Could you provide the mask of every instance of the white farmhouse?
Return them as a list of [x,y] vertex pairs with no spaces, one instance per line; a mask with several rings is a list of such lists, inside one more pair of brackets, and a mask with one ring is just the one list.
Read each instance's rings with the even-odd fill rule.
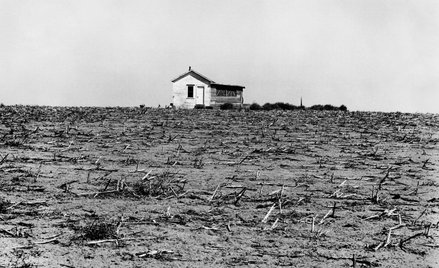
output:
[[178,108],[184,108],[188,109],[193,108],[197,105],[202,105],[206,106],[217,107],[225,103],[231,103],[234,105],[239,106],[243,104],[243,89],[246,87],[235,85],[228,85],[215,83],[214,81],[196,72],[189,67],[189,71],[172,80],[173,86],[173,92],[172,96],[173,100],[172,105]]

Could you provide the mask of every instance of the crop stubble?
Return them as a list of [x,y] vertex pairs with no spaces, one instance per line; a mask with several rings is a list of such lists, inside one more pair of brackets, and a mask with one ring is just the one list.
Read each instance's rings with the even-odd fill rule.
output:
[[391,267],[436,266],[439,202],[437,167],[438,163],[439,116],[428,114],[353,112],[279,111],[263,112],[241,111],[181,110],[133,108],[92,108],[0,106],[0,198],[0,265],[7,267],[45,266],[50,267],[118,267],[206,267],[239,266],[270,267],[279,266],[316,267]]

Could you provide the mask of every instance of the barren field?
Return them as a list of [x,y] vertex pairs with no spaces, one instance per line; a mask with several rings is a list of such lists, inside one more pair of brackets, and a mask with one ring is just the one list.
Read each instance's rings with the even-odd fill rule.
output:
[[439,267],[439,172],[439,115],[419,114],[354,112],[279,111],[265,112],[239,111],[143,109],[139,108],[67,108],[16,106],[2,106],[0,112],[0,267],[278,267]]

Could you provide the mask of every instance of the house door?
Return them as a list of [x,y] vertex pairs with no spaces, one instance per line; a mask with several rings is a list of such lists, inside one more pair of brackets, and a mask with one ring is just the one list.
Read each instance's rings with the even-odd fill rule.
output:
[[205,105],[205,87],[203,86],[198,86],[197,89],[197,91],[196,104],[200,104]]

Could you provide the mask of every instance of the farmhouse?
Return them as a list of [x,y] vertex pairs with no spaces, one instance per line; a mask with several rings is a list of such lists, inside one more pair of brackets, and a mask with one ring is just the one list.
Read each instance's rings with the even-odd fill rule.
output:
[[188,109],[193,108],[197,105],[202,105],[206,106],[217,107],[225,103],[230,103],[241,106],[243,103],[243,89],[246,87],[235,85],[229,85],[216,83],[212,80],[197,72],[196,72],[189,67],[189,71],[172,80],[173,86],[173,92],[172,96],[173,100],[173,106],[177,108],[184,108]]

